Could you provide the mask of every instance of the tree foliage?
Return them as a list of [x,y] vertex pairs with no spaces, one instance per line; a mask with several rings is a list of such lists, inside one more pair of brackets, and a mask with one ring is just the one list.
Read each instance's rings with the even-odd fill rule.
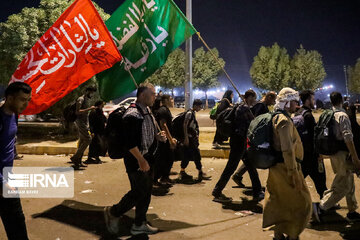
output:
[[254,57],[254,61],[250,69],[250,75],[252,79],[253,85],[261,89],[268,90],[280,91],[284,87],[289,86],[290,78],[290,59],[286,49],[281,47],[276,43],[271,47],[266,47],[262,46],[259,50],[258,55]]
[[349,66],[347,70],[348,74],[349,88],[350,92],[357,94],[360,94],[360,58],[359,58],[354,66],[350,67]]
[[[27,53],[44,33],[48,30],[65,10],[73,1],[71,0],[41,0],[38,8],[23,8],[21,12],[13,15],[9,16],[6,22],[0,23],[0,53],[1,57],[0,62],[0,84],[6,86],[15,70]],[[57,116],[61,116],[63,108],[82,94],[86,86],[96,84],[95,78],[94,76],[91,80],[86,82],[44,112],[47,113],[51,113]],[[111,16],[107,14],[95,3],[94,4],[97,10],[104,21],[108,19]]]
[[[214,59],[210,51],[205,51],[203,47],[199,47],[201,48],[196,49],[194,53],[193,66],[193,84],[194,88],[197,88],[205,92],[206,106],[207,108],[207,93],[208,89],[218,86],[220,84],[218,80],[219,75],[220,75],[222,70],[218,63]],[[219,58],[219,51],[215,48],[211,50],[216,57],[220,63],[223,68],[225,65],[225,61],[221,58]]]
[[299,90],[306,90],[310,89],[313,90],[320,87],[326,75],[322,60],[322,56],[319,52],[314,50],[310,51],[305,50],[301,44],[300,47],[295,54],[291,62],[291,86]]
[[165,64],[160,68],[152,75],[146,80],[155,85],[161,86],[161,87],[173,90],[174,88],[179,87],[184,85],[185,81],[185,52],[179,48],[170,53]]

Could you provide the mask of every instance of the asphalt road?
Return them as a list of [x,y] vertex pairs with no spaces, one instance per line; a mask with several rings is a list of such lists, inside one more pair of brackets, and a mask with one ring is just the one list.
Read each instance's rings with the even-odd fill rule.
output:
[[[245,189],[233,188],[234,182],[230,181],[224,193],[234,198],[234,202],[225,206],[212,201],[211,191],[226,163],[225,159],[203,159],[204,171],[213,176],[213,180],[191,185],[177,184],[172,187],[168,193],[157,191],[153,195],[148,214],[148,219],[152,225],[160,228],[161,232],[149,238],[155,240],[159,239],[170,240],[206,239],[245,240],[253,239],[266,240],[272,239],[272,232],[262,232],[262,203],[251,202],[251,190]],[[119,201],[124,194],[129,190],[129,184],[122,160],[114,161],[104,157],[105,163],[101,165],[91,165],[85,171],[75,171],[75,194],[73,199],[22,199],[23,206],[30,240],[57,240],[129,239],[129,229],[133,221],[134,211],[129,211],[121,220],[121,230],[118,236],[112,236],[107,233],[104,223],[102,210],[104,206],[109,206]],[[349,225],[343,218],[346,214],[346,203],[343,199],[340,205],[344,208],[333,214],[326,220],[331,222],[325,225],[309,226],[301,236],[302,240],[312,240],[359,239],[360,233],[360,224]],[[45,167],[68,166],[68,157],[62,156],[46,156],[26,155],[23,160],[15,162],[15,166],[41,166]],[[314,200],[319,201],[311,179],[306,179]],[[326,162],[328,182],[329,187],[333,177],[329,162]],[[268,172],[263,170],[259,172],[262,183],[265,184]],[[193,163],[189,163],[188,174],[196,175],[196,171]],[[0,225],[0,239],[7,239],[2,225]],[[244,183],[249,187],[250,181],[246,173]],[[174,171],[179,172],[179,161],[174,166]],[[250,210],[255,214],[251,215],[243,210]],[[360,179],[356,179],[357,187],[360,183]],[[358,192],[356,197],[360,200],[360,196]],[[147,239],[145,238],[131,238],[135,239]],[[345,234],[343,239],[340,234]],[[82,193],[84,190],[89,193]]]

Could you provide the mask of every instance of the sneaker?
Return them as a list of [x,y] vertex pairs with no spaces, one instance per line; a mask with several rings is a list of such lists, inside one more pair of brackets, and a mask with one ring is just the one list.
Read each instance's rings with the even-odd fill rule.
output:
[[336,204],[331,208],[329,210],[333,211],[340,210],[341,209],[341,205],[338,203]]
[[110,212],[111,207],[109,206],[108,206],[104,208],[104,213],[105,223],[108,231],[113,234],[117,234],[119,230],[119,226],[118,223],[119,219],[118,217],[114,217]]
[[321,213],[322,211],[319,206],[319,203],[313,203],[312,205],[313,215],[312,213],[313,220],[314,220],[318,223],[322,222],[321,221]]
[[242,177],[238,177],[235,175],[233,175],[232,179],[240,188],[244,188],[245,186],[242,182]]
[[90,158],[89,158],[85,161],[83,162],[86,164],[95,164],[96,162],[96,161]]
[[179,175],[179,179],[182,180],[191,180],[194,178],[192,176],[187,174],[185,171],[181,171]]
[[206,180],[204,181],[208,180],[211,180],[211,176],[210,176],[203,172],[199,172],[198,176],[198,180],[201,180],[199,181]]
[[351,212],[351,213],[349,212],[346,217],[346,221],[347,220],[350,222],[359,222],[360,220],[360,214],[357,212]]
[[96,158],[95,160],[95,164],[102,164],[103,162],[100,158]]
[[221,148],[220,144],[217,143],[213,143],[212,148],[213,149],[220,149]]
[[221,194],[213,195],[214,197],[213,201],[216,202],[223,203],[227,203],[232,202],[232,198],[230,197],[228,197],[222,193]]
[[80,165],[78,164],[74,164],[71,166],[75,169],[73,170],[80,170]]
[[264,199],[265,197],[265,193],[262,191],[259,192],[253,195],[253,200],[260,201]]
[[23,156],[21,155],[16,154],[16,157],[15,155],[14,160],[22,160],[23,158]]
[[151,226],[145,222],[142,222],[144,223],[140,226],[136,226],[134,223],[130,231],[132,235],[147,234],[156,234],[159,230],[160,229]]
[[162,179],[161,177],[160,182],[173,185],[175,182],[171,179],[167,177],[163,178]]

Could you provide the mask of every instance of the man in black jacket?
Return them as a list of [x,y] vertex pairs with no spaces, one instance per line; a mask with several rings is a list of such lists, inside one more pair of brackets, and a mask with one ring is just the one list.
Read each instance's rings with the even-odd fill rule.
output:
[[151,196],[153,181],[153,175],[151,171],[154,161],[154,157],[157,147],[157,141],[166,142],[166,137],[164,132],[158,132],[158,127],[152,114],[150,108],[154,103],[156,95],[154,86],[146,82],[138,87],[136,104],[132,104],[123,116],[124,124],[124,129],[127,129],[124,137],[127,139],[125,148],[129,151],[125,154],[124,161],[127,173],[130,181],[131,189],[121,200],[119,203],[104,209],[105,220],[107,228],[111,233],[116,234],[119,230],[119,217],[124,214],[135,206],[135,221],[130,231],[133,235],[142,234],[155,234],[159,230],[149,225],[146,220],[146,214],[151,200]]
[[[154,167],[154,184],[163,186],[164,185],[170,186],[172,184],[172,180],[169,177],[171,169],[173,165],[174,159],[174,150],[176,147],[177,141],[171,136],[172,130],[172,115],[169,108],[173,107],[173,103],[171,99],[170,95],[164,94],[160,97],[161,99],[161,107],[154,113],[162,131],[166,132],[167,140],[165,143],[159,143],[159,147],[158,156],[156,163]],[[158,181],[160,178],[160,184]]]
[[102,162],[99,157],[100,156],[105,156],[106,151],[106,147],[104,145],[104,141],[105,127],[107,119],[106,118],[103,112],[104,102],[100,100],[95,103],[95,105],[96,109],[91,111],[90,115],[89,116],[89,122],[90,130],[92,138],[89,148],[88,159],[83,163],[88,164],[101,164]]
[[[311,90],[307,90],[300,93],[300,98],[303,104],[296,114],[297,115],[303,115],[304,121],[304,131],[299,133],[303,144],[304,152],[304,157],[301,166],[304,177],[310,176],[314,182],[317,192],[321,199],[324,193],[327,189],[326,184],[326,175],[322,160],[316,152],[314,145],[314,130],[316,123],[312,113],[312,109],[314,109],[314,102],[315,104],[314,94]],[[320,167],[321,172],[319,169],[319,164],[321,164]]]
[[[254,117],[270,112],[269,108],[270,106],[275,105],[276,98],[277,96],[275,92],[271,91],[269,91],[262,100],[256,103],[251,109],[251,110],[254,115]],[[239,186],[241,187],[245,187],[245,186],[242,182],[243,176],[247,171],[246,165],[242,164],[232,178],[235,183]],[[259,200],[264,197],[264,193],[259,191],[257,196],[256,196]]]
[[[233,124],[234,128],[232,135],[230,137],[230,152],[229,159],[221,176],[214,189],[213,190],[212,194],[214,197],[213,201],[223,203],[232,201],[232,198],[225,196],[222,192],[238,165],[240,160],[243,158],[246,149],[247,141],[247,131],[249,127],[250,123],[254,118],[254,116],[250,108],[255,103],[256,99],[256,93],[252,90],[248,90],[245,94],[245,100],[242,104],[237,107]],[[252,179],[258,179],[256,169],[249,167],[248,171],[251,175]],[[261,184],[260,187],[261,190]]]

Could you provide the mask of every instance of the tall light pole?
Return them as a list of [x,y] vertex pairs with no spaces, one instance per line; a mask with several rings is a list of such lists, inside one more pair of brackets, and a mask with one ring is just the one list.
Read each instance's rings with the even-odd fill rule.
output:
[[[185,87],[185,109],[187,110],[191,108],[192,100],[193,102],[192,83],[192,37],[191,37],[186,40],[186,50],[185,71],[186,78]],[[186,16],[190,23],[192,23],[192,0],[186,0]]]
[[347,71],[347,67],[348,66],[344,65],[344,70],[345,80],[346,88],[346,92],[347,98],[349,96],[348,85],[348,80]]

